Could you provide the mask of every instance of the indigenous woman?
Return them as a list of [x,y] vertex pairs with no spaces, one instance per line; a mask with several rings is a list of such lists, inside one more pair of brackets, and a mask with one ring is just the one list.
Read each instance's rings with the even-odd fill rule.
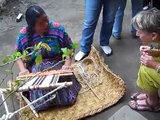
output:
[[[20,75],[26,74],[32,72],[38,72],[48,68],[54,65],[60,61],[62,61],[62,53],[61,48],[66,48],[64,47],[71,49],[71,47],[72,43],[70,38],[66,32],[65,31],[64,27],[62,26],[58,23],[49,21],[48,17],[42,8],[38,6],[32,6],[27,9],[27,10],[25,14],[26,21],[27,23],[27,27],[23,27],[20,31],[18,35],[18,38],[16,42],[16,50],[22,53],[26,50],[30,53],[32,52],[32,49],[26,49],[32,47],[36,45],[41,42],[48,45],[51,49],[50,51],[46,51],[48,50],[44,48],[41,49],[42,60],[41,64],[37,66],[35,61],[36,57],[36,54],[32,54],[27,60],[21,60],[21,59],[17,61],[20,71]],[[76,100],[79,91],[81,87],[81,86],[74,75],[68,78],[72,80],[73,84],[71,87],[64,88],[60,90],[56,93],[56,98],[54,99],[49,100],[50,96],[44,98],[32,105],[38,110],[38,111],[46,109],[53,106],[60,106],[73,104]],[[30,92],[26,94],[31,102],[46,94],[52,90],[53,89],[48,89],[50,90],[34,90],[28,91]],[[67,57],[64,64],[59,64],[54,67],[54,69],[70,69],[71,67],[71,57]],[[59,78],[62,79],[59,81],[67,81],[63,78]],[[47,101],[48,99],[48,102],[44,102]]]

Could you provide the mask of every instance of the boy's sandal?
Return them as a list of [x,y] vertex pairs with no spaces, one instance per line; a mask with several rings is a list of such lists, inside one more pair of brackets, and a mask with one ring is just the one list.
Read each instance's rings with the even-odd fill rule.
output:
[[146,96],[146,98],[144,98],[145,99],[148,97],[146,93],[145,93],[135,92],[137,93],[133,93],[131,96],[131,99],[134,100],[142,100],[144,99],[142,98],[143,99],[138,99],[138,96],[142,94],[145,94]]
[[[137,100],[133,100],[129,101],[129,104],[130,108],[131,108],[138,111],[150,111],[155,112],[160,111],[160,104],[159,102],[156,106],[152,106],[148,103],[147,99],[145,99],[146,105],[139,105],[137,102]],[[134,102],[134,106],[133,104]]]

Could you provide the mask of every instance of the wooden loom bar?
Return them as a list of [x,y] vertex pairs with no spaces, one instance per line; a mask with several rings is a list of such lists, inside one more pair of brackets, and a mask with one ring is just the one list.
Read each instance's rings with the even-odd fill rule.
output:
[[32,90],[42,89],[43,90],[51,88],[53,89],[58,87],[64,84],[65,83],[67,87],[68,86],[72,86],[73,82],[60,82],[61,83],[51,84],[46,86],[42,85],[37,85],[39,86],[34,85],[30,86],[24,86],[19,88],[18,91],[18,92],[22,92]]
[[[43,76],[56,74],[60,74],[60,76],[73,75],[73,71],[69,70],[51,70],[53,71],[42,72],[37,75],[39,76]],[[28,77],[32,77],[36,75],[38,73],[31,73],[29,74],[17,76],[17,79]]]

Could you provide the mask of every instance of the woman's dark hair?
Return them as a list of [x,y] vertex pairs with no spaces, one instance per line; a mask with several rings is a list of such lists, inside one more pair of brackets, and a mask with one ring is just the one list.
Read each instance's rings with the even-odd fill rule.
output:
[[35,31],[34,30],[35,25],[38,18],[39,18],[43,15],[47,15],[46,14],[42,8],[38,6],[30,6],[26,11],[25,16],[27,24],[28,24],[27,29],[28,44],[28,48],[29,47],[31,42],[32,42],[33,35]]

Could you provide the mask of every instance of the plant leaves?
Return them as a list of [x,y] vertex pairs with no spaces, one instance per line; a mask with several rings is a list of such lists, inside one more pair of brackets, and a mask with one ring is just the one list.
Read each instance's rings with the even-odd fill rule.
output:
[[63,59],[68,56],[71,57],[75,56],[74,55],[73,49],[63,48],[61,48],[61,49],[63,53],[62,57]]
[[27,61],[31,60],[30,59],[30,57],[28,56],[26,56],[22,58],[22,60]]
[[76,49],[78,47],[78,43],[74,42],[73,42],[71,46],[73,48],[71,49]]
[[68,53],[67,51],[69,57],[70,56],[71,56],[73,52],[72,53],[72,49],[67,49]]
[[14,60],[22,55],[19,51],[15,51],[11,56],[12,56],[11,59]]
[[21,85],[22,81],[23,80],[15,80],[14,83],[14,88],[16,88]]
[[69,56],[71,55],[72,51],[70,49],[66,48],[61,48],[62,51],[64,55]]
[[5,91],[6,94],[8,94],[12,92],[13,90],[10,88],[6,88]]
[[16,51],[15,55],[17,56],[15,57],[20,57],[22,54],[20,52]]
[[25,57],[28,53],[28,51],[26,50],[25,51],[24,49],[23,54]]
[[72,51],[71,57],[74,57],[74,53]]
[[37,66],[41,64],[42,62],[42,55],[39,53],[36,58],[35,61]]
[[67,52],[67,48],[61,48],[61,49],[64,55],[65,54],[69,54]]
[[35,46],[35,50],[39,50],[41,46],[42,42],[39,42],[38,45]]
[[19,51],[15,51],[12,55],[8,55],[3,58],[2,61],[4,63],[8,62],[12,60],[15,60],[16,58],[21,56],[22,55]]
[[3,64],[4,63],[8,62],[11,58],[11,57],[12,56],[9,55],[5,56],[2,60]]
[[63,54],[62,57],[62,59],[65,59],[67,56]]

